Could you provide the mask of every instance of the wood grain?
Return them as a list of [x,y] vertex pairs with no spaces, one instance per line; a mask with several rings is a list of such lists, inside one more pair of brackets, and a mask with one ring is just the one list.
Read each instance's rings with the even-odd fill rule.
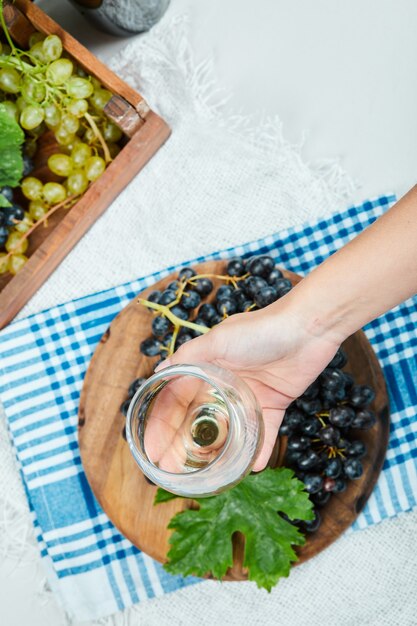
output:
[[[30,238],[27,255],[30,259],[15,277],[8,273],[0,276],[0,328],[6,325],[17,313],[37,290],[84,234],[126,185],[143,167],[169,136],[170,130],[166,123],[148,107],[141,95],[127,85],[29,0],[18,0],[13,4],[5,4],[4,13],[11,34],[21,47],[26,47],[31,34],[36,30],[48,34],[56,34],[61,37],[65,50],[89,73],[95,76],[114,94],[105,107],[105,112],[112,121],[120,127],[125,136],[125,144],[118,155],[107,168],[98,181],[94,182],[73,207],[57,211],[48,221],[47,226],[36,229]],[[47,132],[40,138],[33,174],[45,182],[49,180],[61,180],[52,174],[46,166],[48,157],[59,149],[51,132]],[[20,201],[24,207],[27,202],[21,195]]]
[[[134,460],[122,435],[124,420],[119,407],[126,398],[129,385],[135,378],[152,374],[154,361],[139,353],[139,343],[150,335],[151,313],[136,302],[136,297],[115,319],[103,337],[93,356],[85,378],[79,406],[79,441],[83,466],[92,489],[104,510],[113,522],[130,541],[160,562],[166,562],[170,532],[167,528],[168,522],[175,513],[190,506],[191,501],[179,499],[163,505],[153,506],[156,488],[148,483]],[[358,383],[371,385],[377,392],[373,407],[379,418],[376,426],[370,431],[358,431],[358,439],[362,439],[368,447],[368,454],[364,461],[364,474],[358,481],[351,481],[346,492],[333,496],[322,510],[322,523],[318,531],[309,535],[306,544],[298,551],[300,562],[304,562],[328,546],[350,526],[362,509],[375,484],[381,469],[388,441],[389,423],[388,401],[383,375],[375,355],[363,332],[358,332],[346,341],[344,346],[349,358],[347,369]],[[226,578],[230,580],[245,580],[247,576],[243,566],[244,538],[238,534],[234,537],[235,563]],[[200,273],[224,273],[224,261],[203,263],[194,268]],[[280,447],[275,449],[271,467],[282,464],[287,438],[280,438]],[[143,292],[143,298],[154,288],[162,289],[175,278],[172,274]],[[293,273],[283,272],[294,284],[301,279]]]

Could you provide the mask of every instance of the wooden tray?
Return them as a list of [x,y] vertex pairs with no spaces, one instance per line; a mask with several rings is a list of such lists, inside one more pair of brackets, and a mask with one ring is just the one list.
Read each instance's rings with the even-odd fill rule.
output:
[[[129,385],[136,377],[151,375],[155,360],[144,357],[139,351],[139,343],[150,335],[152,313],[139,304],[136,297],[114,320],[102,338],[92,359],[85,378],[79,406],[79,441],[82,461],[88,480],[95,495],[110,519],[131,542],[160,562],[166,562],[170,532],[166,527],[174,513],[192,506],[192,501],[180,499],[154,506],[156,487],[150,485],[135,462],[122,433],[124,418],[120,412],[120,405],[126,398]],[[309,535],[306,544],[298,551],[300,562],[304,562],[328,546],[351,525],[364,506],[375,484],[383,464],[389,436],[389,421],[388,400],[383,375],[375,354],[364,333],[360,331],[348,339],[344,345],[349,361],[345,369],[350,372],[358,383],[371,385],[377,393],[372,408],[378,415],[377,425],[369,431],[359,431],[357,436],[367,444],[368,453],[364,460],[364,474],[359,480],[351,481],[345,493],[332,495],[329,502],[322,510],[322,524],[316,532]],[[242,536],[234,539],[234,565],[225,578],[231,580],[245,580],[247,576],[242,566],[244,545]],[[219,261],[194,266],[198,273],[224,273],[225,263]],[[155,288],[162,289],[176,277],[171,275],[143,292],[143,298]],[[286,438],[280,438],[281,450],[269,464],[275,466],[281,464]],[[302,278],[290,272],[283,272],[294,284]],[[221,281],[214,281],[216,289]]]
[[[5,3],[4,14],[10,33],[19,46],[26,47],[30,35],[36,30],[46,34],[56,34],[61,38],[65,50],[89,73],[97,77],[105,87],[114,94],[104,109],[110,120],[121,128],[126,138],[125,145],[97,182],[93,183],[74,206],[67,210],[58,211],[48,221],[48,226],[37,229],[31,237],[28,252],[29,260],[17,275],[5,274],[0,277],[0,328],[6,325],[32,296],[90,227],[128,183],[142,168],[169,136],[170,131],[166,123],[150,109],[143,97],[112,72],[91,53],[29,0],[16,0],[13,4]],[[51,133],[47,133],[40,146],[36,158],[34,175],[41,175],[45,178],[47,157],[56,150],[56,144],[51,141]],[[54,180],[53,176],[48,170],[48,178]]]

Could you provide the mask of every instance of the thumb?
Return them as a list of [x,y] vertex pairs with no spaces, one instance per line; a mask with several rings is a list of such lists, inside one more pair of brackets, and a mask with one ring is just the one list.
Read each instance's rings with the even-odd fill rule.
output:
[[169,366],[181,364],[193,364],[203,362],[211,361],[216,358],[215,347],[216,342],[213,339],[213,331],[210,332],[196,338],[184,344],[171,356],[160,363],[155,369],[156,372]]

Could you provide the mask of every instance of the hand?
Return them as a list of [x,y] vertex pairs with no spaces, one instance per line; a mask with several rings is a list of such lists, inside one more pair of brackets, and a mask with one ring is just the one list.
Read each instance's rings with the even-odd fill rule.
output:
[[308,331],[309,325],[300,313],[300,306],[295,307],[292,301],[286,296],[279,301],[262,310],[232,316],[205,334],[183,345],[168,359],[158,366],[158,370],[169,365],[211,362],[219,366],[233,371],[249,385],[257,398],[262,409],[265,428],[265,441],[254,466],[255,471],[263,470],[271,455],[285,410],[317,377],[331,360],[339,347],[340,341],[327,335]]

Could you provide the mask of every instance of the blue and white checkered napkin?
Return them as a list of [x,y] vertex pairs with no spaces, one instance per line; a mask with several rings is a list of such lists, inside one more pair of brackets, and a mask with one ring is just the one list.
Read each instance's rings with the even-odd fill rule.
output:
[[[164,572],[160,565],[134,547],[118,533],[101,509],[91,492],[82,469],[77,440],[77,408],[84,375],[91,357],[102,335],[115,316],[137,293],[174,269],[170,268],[161,272],[106,291],[58,306],[14,323],[0,333],[0,390],[31,508],[42,555],[53,589],[57,591],[67,611],[80,619],[96,618],[143,600],[194,583],[198,579],[173,577]],[[369,501],[353,528],[360,529],[415,506],[417,498],[417,390],[417,298],[410,300],[368,325],[366,331],[384,369],[390,396],[392,425],[389,449],[381,476]],[[395,198],[391,196],[371,201],[310,225],[284,231],[261,240],[211,255],[207,260],[259,252],[271,254],[280,265],[299,273],[306,273],[370,224],[394,202]]]

